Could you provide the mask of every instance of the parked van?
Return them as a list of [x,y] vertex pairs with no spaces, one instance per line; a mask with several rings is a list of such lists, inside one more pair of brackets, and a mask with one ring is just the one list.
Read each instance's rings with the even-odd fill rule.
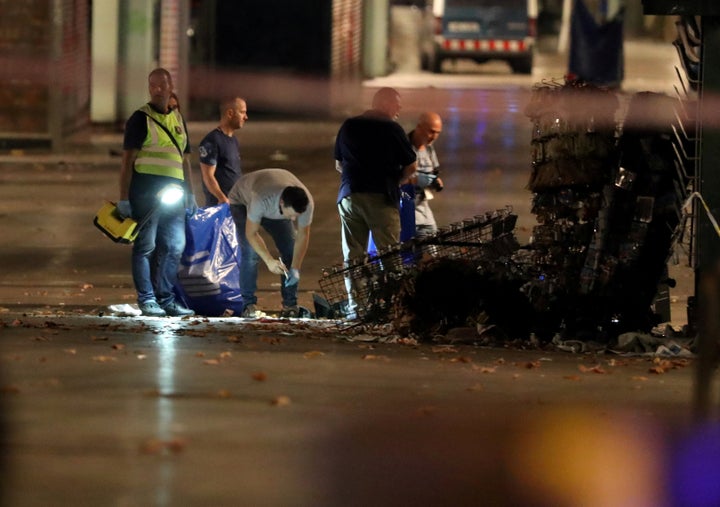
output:
[[423,69],[442,73],[442,61],[450,59],[467,58],[482,63],[492,60],[506,60],[514,73],[531,74],[535,47],[538,9],[537,0],[434,0],[432,10],[434,27],[425,35],[421,51],[421,62]]

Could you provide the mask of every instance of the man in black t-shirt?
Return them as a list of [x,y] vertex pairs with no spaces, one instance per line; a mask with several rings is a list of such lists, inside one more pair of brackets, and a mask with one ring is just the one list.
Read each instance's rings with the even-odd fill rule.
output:
[[220,104],[220,125],[207,134],[199,144],[199,155],[206,206],[211,206],[228,202],[227,195],[233,185],[242,174],[240,151],[239,143],[234,134],[236,130],[241,129],[248,118],[246,100],[236,97]]
[[[343,258],[346,265],[353,259],[365,255],[370,233],[377,248],[381,249],[398,243],[400,238],[400,220],[398,210],[401,184],[406,182],[416,169],[416,156],[406,134],[396,120],[400,111],[400,95],[394,88],[380,88],[373,97],[372,108],[360,115],[346,120],[341,127],[336,138],[335,150],[336,168],[342,173],[337,202],[341,222]],[[352,317],[354,310],[352,280],[347,280],[349,290],[348,317]]]

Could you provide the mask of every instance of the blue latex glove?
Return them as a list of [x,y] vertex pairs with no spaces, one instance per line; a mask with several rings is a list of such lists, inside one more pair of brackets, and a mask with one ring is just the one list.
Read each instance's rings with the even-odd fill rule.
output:
[[291,268],[289,271],[284,284],[286,287],[299,284],[300,274],[299,270],[295,268]]
[[417,174],[417,186],[423,188],[430,186],[437,178],[436,174],[419,171],[415,174]]
[[198,206],[194,194],[188,193],[186,196],[186,207],[187,215],[191,217],[195,215],[198,210]]
[[120,200],[116,205],[117,212],[123,219],[128,218],[132,216],[132,209],[129,200]]

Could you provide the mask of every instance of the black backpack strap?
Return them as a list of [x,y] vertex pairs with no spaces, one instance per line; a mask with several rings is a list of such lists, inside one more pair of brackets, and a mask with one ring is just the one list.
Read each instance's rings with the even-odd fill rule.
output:
[[164,130],[180,153],[181,158],[185,157],[183,151],[174,137],[167,128],[167,127],[158,121],[153,117],[146,112],[141,110],[142,113],[155,122],[158,126]]

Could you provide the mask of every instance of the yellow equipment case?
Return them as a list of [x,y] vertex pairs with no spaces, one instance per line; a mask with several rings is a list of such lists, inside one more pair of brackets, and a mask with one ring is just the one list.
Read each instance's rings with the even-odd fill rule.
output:
[[98,229],[115,242],[127,244],[133,243],[136,238],[139,231],[138,223],[131,218],[122,218],[118,213],[116,204],[107,200],[96,214],[93,223]]

